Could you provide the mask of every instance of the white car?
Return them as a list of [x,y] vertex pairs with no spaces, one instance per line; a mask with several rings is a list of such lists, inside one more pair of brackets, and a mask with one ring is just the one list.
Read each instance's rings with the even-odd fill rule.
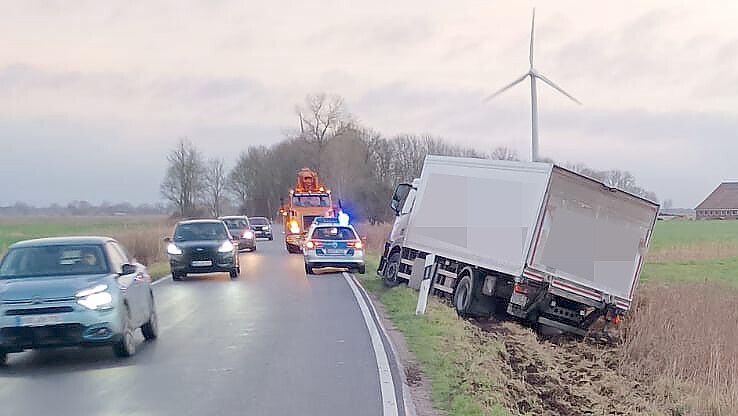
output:
[[306,274],[313,274],[314,269],[328,267],[343,268],[363,274],[365,273],[364,251],[363,244],[356,231],[351,225],[339,223],[338,219],[332,218],[317,218],[309,229],[303,247]]

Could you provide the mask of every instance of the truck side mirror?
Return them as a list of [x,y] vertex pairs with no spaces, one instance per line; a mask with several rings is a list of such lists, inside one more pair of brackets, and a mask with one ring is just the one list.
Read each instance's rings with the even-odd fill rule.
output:
[[405,200],[407,197],[412,187],[408,184],[399,184],[394,192],[390,206],[396,215],[400,215],[401,210]]

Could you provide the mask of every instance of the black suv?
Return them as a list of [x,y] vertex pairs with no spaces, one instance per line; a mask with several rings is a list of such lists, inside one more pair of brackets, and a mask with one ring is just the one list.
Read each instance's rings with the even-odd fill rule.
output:
[[240,266],[238,254],[238,244],[233,242],[233,238],[230,234],[225,224],[219,220],[190,220],[180,222],[176,225],[173,238],[167,238],[167,251],[173,280],[180,280],[190,274],[221,272],[228,272],[231,278],[238,278],[240,271]]

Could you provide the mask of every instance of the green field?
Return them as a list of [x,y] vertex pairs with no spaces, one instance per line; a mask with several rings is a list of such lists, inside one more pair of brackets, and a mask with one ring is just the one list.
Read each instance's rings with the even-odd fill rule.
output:
[[676,246],[698,246],[706,243],[713,244],[722,244],[738,246],[738,221],[733,220],[693,221],[657,221],[650,245],[650,251],[657,251],[666,250]]
[[[159,240],[166,235],[168,228],[165,217],[149,216],[138,216],[136,217],[27,217],[5,218],[0,219],[0,256],[12,244],[18,241],[35,238],[78,235],[89,235],[108,236],[119,239],[132,254],[139,252],[141,257],[152,258],[148,263],[150,274],[157,279],[169,273],[168,267],[159,248]],[[150,240],[150,244],[145,245],[139,244],[143,240]],[[148,253],[144,253],[140,250],[159,251]]]

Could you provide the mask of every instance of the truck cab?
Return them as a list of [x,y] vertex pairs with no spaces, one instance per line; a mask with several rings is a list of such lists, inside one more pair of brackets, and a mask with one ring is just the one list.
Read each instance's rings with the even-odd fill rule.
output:
[[379,275],[385,276],[386,282],[391,285],[401,282],[403,273],[399,271],[400,263],[393,264],[389,274],[385,273],[390,258],[399,261],[399,254],[404,242],[410,215],[417,193],[420,179],[416,178],[410,183],[399,184],[394,193],[390,204],[392,209],[395,213],[395,219],[387,241],[386,241],[383,254],[377,271]]

